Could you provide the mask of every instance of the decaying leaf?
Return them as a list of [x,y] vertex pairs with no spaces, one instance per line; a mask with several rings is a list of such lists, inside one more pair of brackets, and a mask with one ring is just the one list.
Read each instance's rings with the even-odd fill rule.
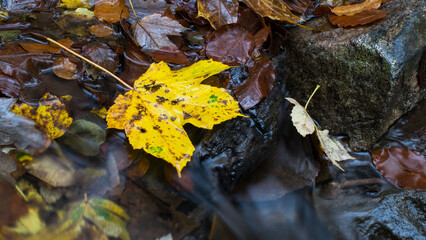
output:
[[312,134],[315,130],[315,124],[303,106],[298,103],[295,99],[291,98],[286,98],[288,101],[295,105],[292,110],[291,112],[291,116],[293,124],[296,128],[300,135],[304,137],[307,135]]
[[345,15],[347,16],[351,16],[361,12],[365,10],[372,10],[377,9],[381,6],[382,0],[366,0],[363,2],[358,4],[354,4],[343,6],[336,7],[331,10],[333,13],[339,16]]
[[107,23],[102,23],[94,25],[90,27],[89,28],[89,32],[93,35],[97,37],[105,37],[111,35],[113,31],[112,25]]
[[125,4],[125,0],[95,0],[95,6],[94,13],[96,18],[97,18],[101,21],[105,21],[113,23],[120,21],[120,19],[124,19],[129,17],[129,10]]
[[[51,53],[58,54],[61,52],[62,48],[52,43],[44,44],[38,43],[34,43],[20,42],[19,45],[27,51],[31,53]],[[58,42],[69,48],[72,44],[73,42],[71,39],[67,38],[65,39],[58,40]]]
[[87,220],[92,222],[107,235],[111,237],[119,238],[123,240],[127,240],[130,239],[129,235],[126,229],[126,223],[129,219],[128,215],[125,212],[122,208],[113,202],[106,199],[94,198],[95,199],[86,200],[82,202],[79,202],[74,205],[69,212],[69,216],[67,224],[72,225],[78,222],[83,220]]
[[203,17],[208,20],[213,28],[218,29],[220,26],[230,24],[236,23],[238,19],[238,7],[239,3],[238,0],[197,0],[198,12],[198,17]]
[[249,75],[247,80],[243,83],[238,86],[234,89],[235,94],[242,108],[246,110],[251,108],[258,104],[261,100],[267,96],[274,85],[275,79],[275,74],[270,59],[263,55],[254,65],[254,66],[248,69]]
[[44,149],[46,144],[44,140],[43,133],[35,128],[35,123],[27,118],[15,114],[10,111],[16,100],[11,98],[0,98],[0,146],[14,145],[18,148],[24,149],[28,147],[36,149]]
[[[135,37],[138,43],[142,48],[143,52],[150,52],[158,49],[164,47],[171,47],[176,48],[176,46],[169,40],[167,36],[174,35],[180,35],[181,31],[182,32],[188,29],[182,26],[179,22],[168,17],[162,16],[159,13],[147,16],[140,20],[140,22],[145,29],[142,29],[137,23],[134,32]],[[148,33],[144,31],[147,30]]]
[[64,134],[72,122],[72,118],[68,116],[68,112],[66,111],[65,106],[57,97],[50,94],[51,93],[46,93],[40,100],[40,104],[36,110],[31,106],[24,103],[14,107],[11,111],[16,114],[27,117],[31,119],[36,122],[38,128],[42,130],[52,139],[58,138]]
[[345,27],[361,25],[365,25],[377,20],[384,18],[386,16],[386,12],[381,10],[365,10],[357,14],[350,16],[339,16],[332,14],[328,14],[328,18],[333,25],[337,25],[339,27]]
[[233,25],[228,27],[223,27],[215,31],[208,42],[206,46],[206,55],[216,61],[219,61],[225,64],[234,66],[244,64],[251,58],[251,54],[253,50],[254,46],[254,39],[253,35],[243,28],[238,26]]
[[124,129],[133,148],[142,149],[156,157],[161,158],[170,163],[180,172],[191,158],[194,148],[183,127],[184,124],[189,123],[201,128],[212,129],[214,125],[238,116],[244,116],[239,113],[238,103],[223,89],[201,84],[203,80],[230,67],[211,60],[204,60],[182,69],[173,72],[164,61],[153,65],[135,82],[134,89],[123,95],[118,96],[114,105],[108,110],[107,123],[109,128]]
[[[69,80],[76,79],[79,77],[78,64],[67,57],[57,57],[54,62],[52,68],[55,75],[61,78]],[[82,64],[81,66],[81,71],[82,69]]]
[[371,152],[374,164],[384,177],[391,183],[398,186],[426,190],[426,160],[422,154],[417,152],[414,150],[399,148],[385,148],[383,149],[378,149]]
[[300,21],[301,19],[292,13],[286,6],[283,1],[279,0],[239,0],[252,9],[256,13],[263,17],[268,17],[274,20],[285,21],[290,23],[297,24],[297,21]]
[[285,98],[290,102],[295,105],[292,110],[291,115],[293,123],[299,133],[300,134],[305,137],[307,135],[316,132],[316,136],[320,144],[320,147],[324,152],[333,164],[339,168],[343,171],[345,170],[337,163],[340,161],[354,159],[353,157],[349,155],[347,151],[339,141],[331,139],[328,135],[328,130],[320,130],[315,124],[303,106],[301,106],[295,99],[289,98]]

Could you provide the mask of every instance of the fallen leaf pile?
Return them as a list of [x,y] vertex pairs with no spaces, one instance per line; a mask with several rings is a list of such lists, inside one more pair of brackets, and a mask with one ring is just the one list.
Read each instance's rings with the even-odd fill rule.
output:
[[152,64],[148,71],[135,81],[134,89],[116,98],[114,105],[108,111],[107,122],[109,128],[124,129],[134,149],[142,149],[156,157],[161,158],[170,163],[180,172],[191,158],[194,148],[182,125],[189,123],[200,128],[212,129],[214,125],[238,116],[242,116],[239,112],[238,102],[223,89],[201,84],[203,80],[228,68],[228,66],[211,60],[205,60],[174,72],[163,62]]

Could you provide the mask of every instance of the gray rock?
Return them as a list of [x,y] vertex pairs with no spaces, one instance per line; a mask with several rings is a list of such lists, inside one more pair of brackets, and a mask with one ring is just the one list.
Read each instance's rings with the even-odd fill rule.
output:
[[[395,120],[415,106],[418,101],[424,98],[426,90],[418,85],[417,73],[420,59],[424,51],[426,43],[426,25],[425,16],[426,2],[418,0],[414,1],[395,0],[382,5],[381,9],[387,12],[386,18],[365,26],[344,29],[327,27],[332,30],[320,32],[312,32],[299,28],[292,29],[289,33],[289,39],[285,42],[286,52],[286,62],[283,66],[285,80],[291,95],[301,103],[305,103],[317,84],[322,86],[312,100],[308,110],[311,115],[321,126],[330,130],[333,135],[346,135],[350,137],[350,146],[356,150],[367,150],[380,137]],[[307,26],[314,28],[324,28],[329,24],[326,16],[308,22]]]
[[[226,191],[232,190],[238,179],[245,174],[253,170],[266,158],[271,154],[271,149],[277,139],[279,107],[284,98],[284,87],[280,78],[276,78],[275,84],[268,97],[261,101],[257,106],[250,110],[244,112],[249,118],[238,117],[216,126],[212,131],[205,132],[196,146],[190,165],[197,164],[203,166],[207,171],[214,186]],[[282,56],[273,61],[273,66],[277,66],[278,62],[283,62]]]

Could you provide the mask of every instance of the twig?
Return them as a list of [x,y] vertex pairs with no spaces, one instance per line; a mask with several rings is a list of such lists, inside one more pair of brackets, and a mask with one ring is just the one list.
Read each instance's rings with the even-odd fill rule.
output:
[[45,37],[47,40],[61,47],[68,52],[81,59],[89,63],[99,69],[105,72],[115,79],[121,84],[125,87],[129,89],[133,89],[133,88],[121,79],[113,74],[113,73],[103,67],[84,57],[70,49],[56,41],[50,38],[46,37]]
[[139,22],[135,11],[132,3],[132,0],[129,0],[130,5],[134,15],[135,15],[136,22],[138,23],[138,24],[147,34],[158,48],[160,48],[159,44],[157,44],[157,43],[153,37],[151,35],[147,29]]
[[306,111],[307,109],[307,107],[311,99],[316,92],[320,87],[320,85],[317,85],[314,91],[309,98],[304,108],[305,108]]

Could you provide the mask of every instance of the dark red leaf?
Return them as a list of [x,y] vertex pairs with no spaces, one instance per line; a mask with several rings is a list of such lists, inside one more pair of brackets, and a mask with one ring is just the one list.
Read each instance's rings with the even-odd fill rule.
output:
[[206,46],[206,54],[208,57],[226,64],[234,66],[244,64],[251,58],[251,54],[254,47],[254,39],[253,35],[243,28],[239,26],[234,25],[232,26],[227,26],[219,29],[214,32]]
[[352,16],[338,16],[334,14],[329,14],[328,17],[330,21],[333,25],[337,25],[339,27],[345,27],[361,25],[365,25],[372,22],[385,17],[386,16],[386,12],[381,10],[364,10],[363,12],[356,14]]
[[265,27],[255,33],[254,36],[254,49],[260,49],[262,46],[266,41],[271,30],[270,27]]
[[259,17],[260,16],[255,13],[249,8],[244,6],[240,6],[239,9],[238,21],[237,24],[245,29],[249,32],[253,34],[258,31],[262,27],[262,23]]
[[386,148],[375,150],[371,152],[374,164],[386,179],[391,183],[398,186],[426,190],[426,161],[423,155],[413,150],[400,148]]
[[6,181],[0,179],[0,198],[2,203],[2,207],[0,209],[0,226],[12,224],[16,222],[19,218],[27,213],[28,209],[24,200],[20,196],[13,185]]
[[169,47],[163,47],[150,53],[149,55],[157,62],[162,61],[175,64],[184,65],[190,65],[191,63],[187,56],[180,50],[175,48]]
[[268,95],[274,84],[275,80],[275,74],[270,59],[262,55],[260,59],[254,64],[254,66],[248,69],[249,75],[248,79],[246,81],[235,88],[234,91],[239,102],[242,108],[246,110],[253,107]]

